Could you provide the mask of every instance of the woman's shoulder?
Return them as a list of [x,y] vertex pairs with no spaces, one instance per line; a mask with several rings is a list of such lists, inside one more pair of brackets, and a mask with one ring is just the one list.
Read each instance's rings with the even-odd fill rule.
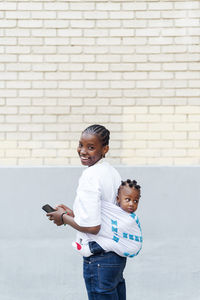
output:
[[83,174],[83,177],[87,176],[101,177],[109,173],[109,174],[113,174],[118,177],[119,176],[120,176],[117,170],[108,162],[102,159],[102,160],[90,167],[89,167],[83,171],[82,176]]

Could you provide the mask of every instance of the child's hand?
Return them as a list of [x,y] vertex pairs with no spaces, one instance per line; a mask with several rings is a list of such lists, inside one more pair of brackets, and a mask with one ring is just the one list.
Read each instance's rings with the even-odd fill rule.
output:
[[63,223],[61,219],[61,216],[63,212],[64,214],[66,210],[65,210],[61,207],[56,207],[56,211],[54,212],[48,213],[45,215],[49,217],[49,220],[53,221],[57,226],[59,226],[63,225]]

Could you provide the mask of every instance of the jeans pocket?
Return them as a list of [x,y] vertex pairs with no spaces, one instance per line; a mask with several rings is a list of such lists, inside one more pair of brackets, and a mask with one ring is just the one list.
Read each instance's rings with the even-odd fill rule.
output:
[[114,289],[123,278],[122,277],[122,272],[123,270],[121,265],[108,265],[98,264],[98,281],[99,287],[101,290],[108,291]]

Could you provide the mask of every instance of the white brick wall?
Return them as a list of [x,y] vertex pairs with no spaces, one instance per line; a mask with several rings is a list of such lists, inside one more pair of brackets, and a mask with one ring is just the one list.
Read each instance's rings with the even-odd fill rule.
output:
[[177,165],[200,164],[200,5],[200,1],[170,1],[116,0],[60,1],[25,1],[0,1],[0,165],[57,165],[80,164],[76,152],[77,141],[82,130],[92,123],[102,123],[111,130],[111,144],[109,158],[114,164]]

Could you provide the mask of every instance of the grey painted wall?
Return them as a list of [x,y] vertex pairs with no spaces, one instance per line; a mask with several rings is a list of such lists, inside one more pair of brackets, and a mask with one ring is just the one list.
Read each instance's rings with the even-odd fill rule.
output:
[[[8,167],[1,167],[0,172],[0,180],[1,184],[0,195],[1,212],[0,225],[0,300],[36,299],[40,300],[75,299],[87,299],[82,278],[82,265],[81,257],[72,250],[71,244],[76,233],[69,227],[57,227],[45,217],[45,213],[41,209],[42,205],[48,203],[53,206],[60,203],[65,203],[72,207],[79,176],[84,168],[78,167],[38,167],[32,168]],[[200,187],[198,183],[200,176],[200,167],[125,167],[119,166],[118,169],[123,179],[136,179],[142,187],[142,196],[138,212],[144,233],[144,244],[142,252],[137,258],[128,261],[126,272],[128,300],[184,299],[197,300],[200,294],[199,284],[200,280],[199,252],[199,230],[200,226],[199,215]]]

